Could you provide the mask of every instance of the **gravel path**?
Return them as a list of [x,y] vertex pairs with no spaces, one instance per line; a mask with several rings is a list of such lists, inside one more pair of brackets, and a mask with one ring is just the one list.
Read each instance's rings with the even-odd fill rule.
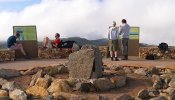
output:
[[[64,64],[69,61],[66,59],[33,59],[31,60],[20,60],[8,62],[0,62],[0,68],[13,69],[23,70],[28,69],[34,67],[43,67],[51,65],[60,64]],[[110,66],[113,65],[119,65],[130,66],[147,67],[151,67],[155,66],[160,67],[164,67],[168,68],[175,69],[175,60],[156,60],[150,61],[152,60],[147,60],[139,59],[135,57],[130,57],[130,59],[126,61],[110,61],[110,59],[108,59],[104,58],[103,61],[104,65]]]
[[51,65],[60,64],[64,64],[68,61],[65,59],[34,59],[30,60],[23,60],[13,61],[0,63],[0,68],[12,69],[23,70],[35,67],[45,67]]

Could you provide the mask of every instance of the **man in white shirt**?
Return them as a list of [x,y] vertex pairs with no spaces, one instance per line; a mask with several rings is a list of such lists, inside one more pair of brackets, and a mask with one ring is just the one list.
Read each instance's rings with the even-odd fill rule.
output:
[[111,61],[116,60],[114,61],[118,61],[118,52],[117,51],[119,50],[118,37],[118,27],[116,27],[116,23],[117,22],[113,21],[113,26],[109,27],[108,40],[109,38],[109,49],[110,53]]
[[128,48],[129,34],[130,26],[128,25],[126,20],[124,19],[122,19],[122,24],[119,29],[119,34],[121,34],[122,38],[122,52],[124,56],[123,60],[128,60]]

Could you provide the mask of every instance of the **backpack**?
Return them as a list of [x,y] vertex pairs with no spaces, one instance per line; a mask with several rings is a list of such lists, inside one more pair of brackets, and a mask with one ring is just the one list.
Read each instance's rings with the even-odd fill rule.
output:
[[160,43],[158,47],[161,52],[164,52],[168,50],[168,44],[163,42],[164,43]]
[[147,54],[145,58],[147,60],[155,60],[155,55],[151,54]]
[[72,48],[74,43],[77,43],[74,41],[64,41],[66,42],[61,41],[60,46],[62,48]]

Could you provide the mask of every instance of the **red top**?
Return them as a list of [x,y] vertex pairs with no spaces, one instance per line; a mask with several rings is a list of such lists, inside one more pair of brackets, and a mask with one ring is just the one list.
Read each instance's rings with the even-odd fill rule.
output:
[[52,43],[55,45],[60,43],[61,42],[60,39],[55,39]]

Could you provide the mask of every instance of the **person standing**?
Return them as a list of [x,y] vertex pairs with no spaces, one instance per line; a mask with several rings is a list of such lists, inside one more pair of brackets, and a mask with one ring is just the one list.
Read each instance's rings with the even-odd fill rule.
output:
[[119,29],[119,34],[121,35],[122,39],[121,38],[122,42],[121,40],[122,44],[122,53],[124,57],[123,60],[128,60],[128,48],[129,34],[130,26],[128,25],[126,19],[122,19],[122,24]]
[[119,50],[118,37],[118,27],[116,27],[116,23],[117,22],[113,21],[113,25],[110,27],[109,28],[108,38],[109,42],[109,49],[110,53],[111,61],[115,61],[113,60],[118,61],[118,52],[117,51]]
[[19,32],[16,32],[16,34],[12,36],[9,37],[7,41],[7,47],[11,50],[20,50],[22,54],[23,54],[26,59],[30,59],[30,56],[28,55],[27,54],[24,50],[22,44],[17,42],[16,40],[20,37],[20,36]]

